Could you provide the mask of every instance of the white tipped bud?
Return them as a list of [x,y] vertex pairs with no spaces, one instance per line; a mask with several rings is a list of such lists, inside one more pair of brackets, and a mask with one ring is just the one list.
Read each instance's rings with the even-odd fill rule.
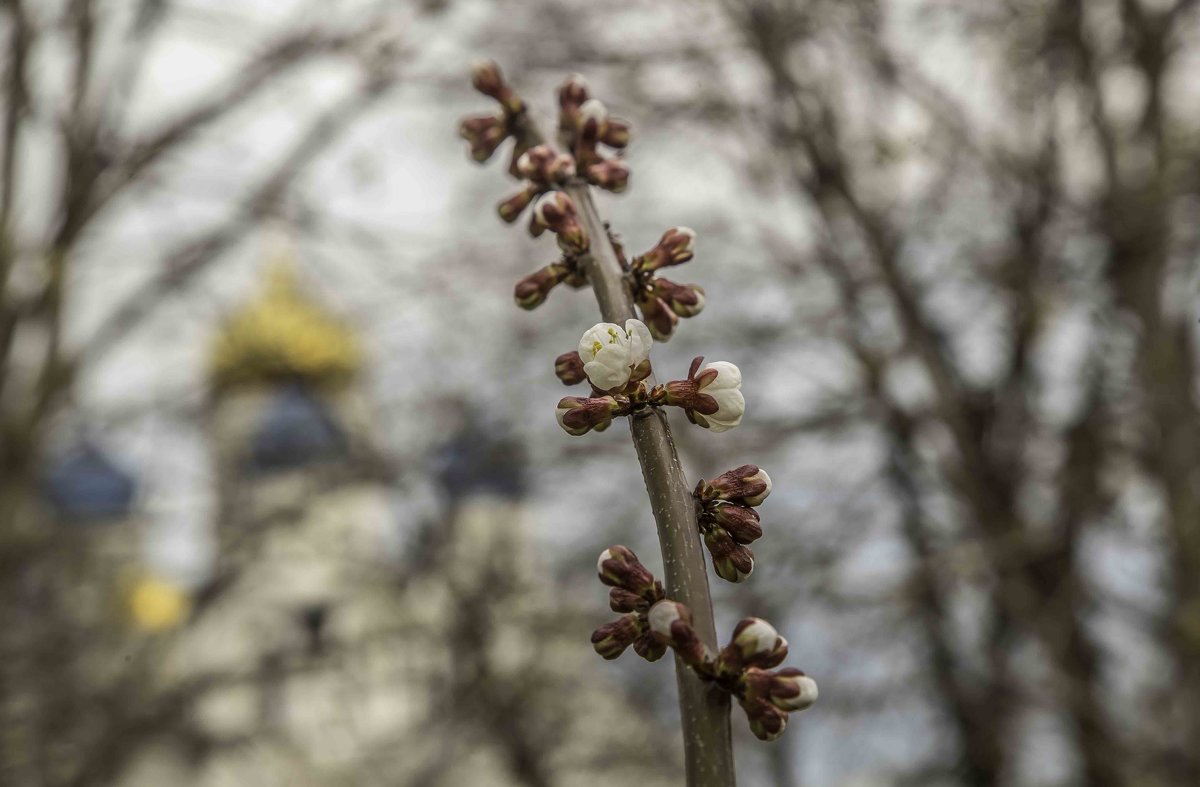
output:
[[798,670],[788,668],[780,671],[773,678],[771,686],[770,700],[778,709],[790,712],[801,711],[810,707],[817,701],[819,694],[818,686],[815,680]]
[[579,113],[579,122],[581,126],[585,126],[590,122],[594,122],[598,128],[604,124],[608,116],[608,112],[606,107],[600,100],[592,98],[586,101],[580,106]]
[[734,641],[745,659],[756,655],[770,653],[775,649],[779,636],[775,628],[767,621],[757,618],[751,618],[738,625],[739,630],[735,636]]
[[648,616],[651,631],[662,638],[670,640],[672,637],[671,628],[674,623],[684,618],[684,610],[679,603],[669,600],[657,602],[650,610]]

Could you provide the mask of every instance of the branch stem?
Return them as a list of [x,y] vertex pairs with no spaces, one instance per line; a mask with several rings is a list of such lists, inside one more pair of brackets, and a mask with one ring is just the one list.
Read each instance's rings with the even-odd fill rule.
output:
[[[665,415],[656,407],[630,419],[631,430],[658,531],[668,596],[692,609],[695,630],[707,646],[718,648],[705,562],[691,490],[685,479]],[[733,787],[735,780],[730,725],[730,697],[702,681],[676,657],[676,670],[688,787]],[[582,259],[604,320],[620,324],[637,316],[618,258],[586,183],[578,180],[566,187],[590,240],[590,251]]]

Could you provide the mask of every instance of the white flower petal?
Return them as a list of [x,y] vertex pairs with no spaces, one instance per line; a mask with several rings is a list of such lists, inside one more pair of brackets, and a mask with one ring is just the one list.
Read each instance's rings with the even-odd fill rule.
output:
[[706,364],[701,371],[715,370],[718,374],[717,378],[704,389],[706,393],[712,393],[714,389],[740,388],[742,381],[742,376],[739,368],[732,363],[721,361]]
[[630,365],[635,366],[648,359],[653,340],[651,333],[647,326],[639,320],[631,319],[625,322],[625,329],[630,341]]

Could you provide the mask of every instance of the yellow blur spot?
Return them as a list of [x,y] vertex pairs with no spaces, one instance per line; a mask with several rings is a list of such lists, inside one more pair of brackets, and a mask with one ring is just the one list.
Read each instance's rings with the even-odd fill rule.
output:
[[186,617],[190,609],[190,601],[185,593],[173,585],[155,578],[144,578],[136,583],[131,591],[129,599],[130,614],[135,625],[144,630],[152,632],[159,632],[171,629],[179,625]]
[[217,387],[299,379],[315,383],[336,385],[346,382],[356,374],[361,364],[361,352],[354,334],[343,324],[323,310],[303,293],[290,266],[281,260],[270,270],[263,293],[225,323],[213,347],[210,359],[210,374]]

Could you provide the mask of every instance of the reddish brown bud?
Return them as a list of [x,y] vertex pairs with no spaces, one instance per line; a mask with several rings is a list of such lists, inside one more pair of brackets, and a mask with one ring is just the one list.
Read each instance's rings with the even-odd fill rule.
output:
[[687,318],[695,316],[701,312],[705,304],[705,292],[700,286],[691,284],[681,285],[662,278],[656,278],[653,285],[656,295],[668,305],[672,312],[680,317]]
[[512,90],[505,81],[497,63],[491,60],[479,60],[472,66],[472,84],[476,90],[498,101],[509,115],[519,114],[524,108],[523,102]]
[[657,640],[672,647],[684,662],[700,675],[713,675],[714,664],[711,655],[696,633],[692,625],[692,614],[687,606],[671,600],[663,600],[652,606],[647,616],[650,630]]
[[534,184],[527,184],[522,190],[502,201],[497,207],[497,211],[502,220],[508,223],[513,223],[541,192],[541,188]]
[[631,125],[626,121],[609,117],[600,132],[600,141],[604,144],[614,148],[621,149],[627,146],[631,137]]
[[527,151],[517,160],[517,171],[520,176],[539,184],[550,185],[561,183],[574,176],[576,171],[574,160],[569,154],[559,153],[548,145],[540,145]]
[[476,161],[481,163],[488,160],[508,136],[508,130],[507,123],[503,114],[496,114],[466,118],[460,124],[459,132],[461,137],[468,141],[472,158]]
[[591,643],[596,652],[607,660],[616,659],[631,645],[643,635],[643,626],[637,614],[628,614],[595,630],[591,637]]
[[615,612],[623,612],[648,611],[649,603],[639,595],[621,587],[612,587],[609,594],[610,608]]
[[586,232],[577,218],[574,204],[568,195],[560,191],[555,191],[544,195],[538,200],[534,208],[530,223],[530,233],[536,238],[548,229],[556,234],[560,247],[569,253],[580,254],[587,251],[589,245]]
[[604,551],[600,556],[597,563],[597,570],[602,583],[608,586],[620,588],[647,600],[661,598],[661,586],[649,571],[640,562],[632,550],[619,544]]
[[587,84],[583,77],[577,74],[573,74],[568,76],[559,89],[560,119],[560,129],[567,130],[573,134],[577,127],[579,109],[589,98]]
[[735,583],[743,581],[753,572],[754,562],[752,551],[746,546],[736,543],[728,533],[720,528],[704,533],[704,541],[711,554],[714,570],[720,578]]
[[632,265],[635,270],[649,272],[665,267],[684,263],[692,259],[694,251],[695,232],[686,226],[667,230],[654,248],[644,254],[634,258]]
[[583,362],[576,350],[557,356],[555,363],[555,374],[564,385],[575,385],[587,380]]
[[596,398],[564,397],[557,405],[556,416],[561,427],[571,435],[582,435],[593,430],[601,431],[610,425],[613,417],[624,413],[624,406],[612,396],[594,397]]
[[616,193],[622,192],[627,188],[630,175],[629,166],[622,159],[608,159],[587,167],[586,174],[588,181],[600,188]]
[[569,271],[559,263],[553,263],[525,277],[518,282],[514,290],[514,297],[518,305],[523,309],[530,310],[534,309],[545,301],[550,291],[564,279]]
[[786,712],[794,712],[806,709],[816,702],[819,693],[817,683],[802,671],[794,668],[785,668],[773,674],[768,690],[770,702],[779,709]]
[[742,544],[749,544],[760,538],[763,532],[758,514],[752,508],[726,503],[722,503],[714,506],[705,512],[720,527],[727,531],[735,542]]
[[718,499],[755,507],[761,504],[769,494],[772,487],[771,480],[765,471],[752,464],[747,464],[726,472],[706,483],[701,492],[701,496],[707,499]]
[[650,331],[654,339],[661,341],[667,341],[671,338],[678,323],[678,318],[665,301],[650,294],[649,296],[639,295],[637,303],[642,315],[642,319]]

